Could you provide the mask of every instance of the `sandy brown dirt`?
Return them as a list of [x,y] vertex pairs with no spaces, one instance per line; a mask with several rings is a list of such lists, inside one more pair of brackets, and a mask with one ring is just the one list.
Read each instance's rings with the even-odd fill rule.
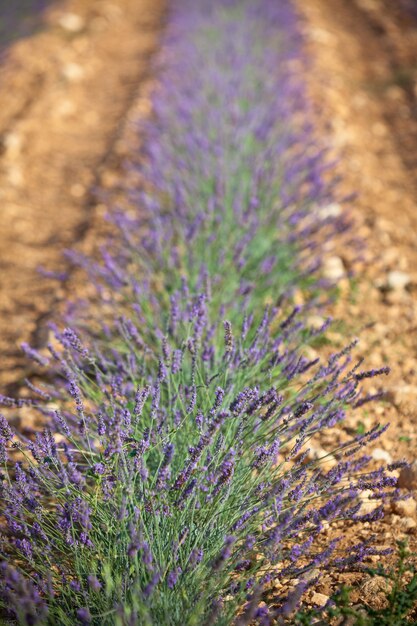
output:
[[38,33],[14,43],[0,72],[0,207],[0,383],[2,392],[10,392],[27,372],[18,346],[23,340],[40,347],[45,339],[45,323],[52,308],[67,295],[65,289],[58,289],[56,282],[40,278],[37,272],[39,265],[54,270],[63,268],[62,251],[84,237],[92,221],[95,201],[92,191],[110,161],[117,161],[118,143],[126,113],[138,95],[138,87],[147,77],[150,56],[155,48],[164,10],[164,0],[70,0],[52,4]]
[[[308,53],[312,60],[309,77],[309,87],[315,103],[318,122],[341,161],[339,167],[346,193],[358,191],[358,198],[352,206],[357,232],[366,242],[366,262],[353,286],[348,280],[342,281],[342,297],[333,310],[335,317],[344,321],[344,335],[361,337],[359,353],[366,358],[366,369],[388,365],[393,369],[389,377],[379,382],[374,379],[373,391],[383,385],[386,391],[385,401],[359,409],[346,425],[352,435],[359,428],[368,428],[379,422],[392,426],[374,446],[375,463],[404,459],[411,463],[417,459],[417,192],[417,24],[388,0],[299,0],[298,5],[303,18]],[[384,522],[364,526],[362,538],[377,533],[379,546],[393,546],[398,538],[407,538],[415,551],[417,520],[416,512],[417,482],[403,481],[404,492],[412,496],[408,503],[388,511]],[[356,592],[356,598],[375,605],[380,595],[370,580]],[[337,579],[323,576],[318,590],[328,595],[339,581],[355,582],[355,575],[347,574]],[[340,260],[346,265],[344,250],[339,250]],[[343,531],[349,539],[350,530],[343,527]]]

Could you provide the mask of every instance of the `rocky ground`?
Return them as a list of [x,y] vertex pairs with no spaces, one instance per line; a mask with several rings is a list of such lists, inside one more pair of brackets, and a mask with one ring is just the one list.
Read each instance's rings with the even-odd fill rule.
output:
[[[388,511],[384,521],[364,528],[364,536],[377,535],[380,546],[392,546],[395,540],[407,538],[412,548],[416,550],[417,446],[417,200],[417,21],[388,0],[303,0],[298,3],[310,61],[308,79],[315,106],[318,123],[340,161],[338,166],[346,193],[357,192],[358,196],[350,205],[356,224],[356,233],[366,241],[365,262],[353,282],[342,278],[342,297],[334,307],[333,316],[343,321],[343,335],[360,337],[359,353],[364,357],[367,368],[389,365],[392,371],[383,381],[374,381],[373,392],[382,387],[385,391],[384,401],[359,409],[346,426],[351,433],[381,423],[391,422],[390,428],[375,445],[373,452],[375,464],[405,459],[412,464],[411,469],[402,471],[399,484],[410,498]],[[375,604],[383,587],[377,577],[357,590],[357,598]],[[348,255],[340,250],[330,261],[328,271],[346,274],[350,268]],[[336,580],[329,576],[322,578],[318,591],[327,596],[334,588]],[[355,574],[346,574],[341,579],[348,583],[354,582]],[[340,335],[335,333],[334,341],[340,341]],[[343,530],[349,538],[349,528]]]

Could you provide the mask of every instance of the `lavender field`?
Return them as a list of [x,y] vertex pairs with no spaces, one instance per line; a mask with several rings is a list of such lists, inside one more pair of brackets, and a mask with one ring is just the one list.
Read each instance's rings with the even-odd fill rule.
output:
[[[321,140],[307,78],[310,73],[301,16],[288,0],[174,0],[168,4],[158,50],[151,60],[154,78],[149,115],[137,118],[128,128],[140,138],[141,150],[128,154],[119,185],[120,202],[106,201],[109,227],[99,255],[73,250],[65,254],[90,287],[73,292],[63,312],[54,314],[47,346],[22,345],[25,356],[37,370],[36,382],[28,379],[26,393],[0,395],[1,517],[0,600],[3,624],[137,626],[141,625],[412,624],[417,588],[406,543],[400,542],[400,574],[368,569],[398,554],[395,538],[383,543],[370,532],[393,506],[397,512],[409,495],[397,481],[410,471],[404,458],[379,458],[371,452],[388,431],[387,419],[364,425],[380,398],[390,367],[361,359],[356,334],[329,315],[337,308],[342,282],[356,281],[354,265],[363,262],[367,243],[357,231],[350,212],[356,189],[347,190],[325,136]],[[385,606],[356,612],[341,584],[328,597],[315,591],[323,578],[354,572],[389,580]],[[44,427],[31,433],[14,427],[13,415],[35,414]],[[351,270],[334,271],[342,247],[353,261]],[[355,415],[362,427],[347,428]]]

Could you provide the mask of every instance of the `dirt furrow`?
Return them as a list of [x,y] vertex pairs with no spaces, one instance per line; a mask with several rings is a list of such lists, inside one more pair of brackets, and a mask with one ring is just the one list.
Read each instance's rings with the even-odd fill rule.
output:
[[[368,368],[389,365],[392,369],[388,379],[371,381],[370,393],[384,386],[385,400],[363,408],[347,422],[347,428],[353,434],[376,424],[390,422],[390,428],[375,445],[372,453],[377,464],[404,459],[415,464],[417,457],[417,215],[416,190],[417,119],[416,115],[417,73],[417,25],[392,3],[381,0],[304,0],[298,3],[307,41],[307,54],[311,57],[309,89],[315,103],[318,125],[340,159],[339,169],[346,193],[357,192],[359,197],[352,204],[356,234],[366,241],[366,261],[353,283],[346,278],[341,281],[342,297],[335,307],[334,316],[343,321],[343,334],[360,336],[359,350]],[[380,546],[395,546],[396,539],[407,538],[415,549],[416,543],[417,465],[413,475],[401,475],[400,484],[410,499],[388,511],[385,520],[364,527],[364,536],[376,534]],[[378,579],[359,591],[359,598],[374,605],[378,600]],[[332,591],[335,581],[325,576],[319,589],[326,594]],[[342,248],[338,266],[347,270],[346,253]],[[355,577],[348,574],[341,578],[351,584]],[[349,527],[343,530],[349,536]]]
[[126,114],[138,92],[138,87],[147,77],[150,57],[155,49],[165,9],[163,0],[121,0],[117,2],[97,0],[71,0],[52,5],[46,13],[42,26],[36,34],[15,43],[9,50],[0,73],[0,137],[1,141],[0,174],[0,386],[9,393],[26,373],[19,346],[22,341],[42,344],[46,319],[58,301],[67,298],[66,289],[57,289],[56,282],[40,277],[37,271],[38,266],[61,271],[66,268],[61,253],[85,236],[93,219],[95,199],[92,192],[107,164],[118,159],[118,143]]

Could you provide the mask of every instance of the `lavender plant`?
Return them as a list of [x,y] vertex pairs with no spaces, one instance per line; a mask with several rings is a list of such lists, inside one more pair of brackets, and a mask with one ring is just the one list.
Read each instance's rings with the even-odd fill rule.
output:
[[[387,371],[360,371],[351,356],[354,342],[322,363],[306,355],[304,348],[328,327],[309,328],[307,310],[289,305],[295,287],[314,293],[324,284],[317,278],[319,237],[347,229],[346,220],[323,211],[333,200],[333,183],[321,178],[325,165],[305,121],[306,105],[290,67],[300,53],[295,18],[287,2],[217,0],[213,2],[175,1],[163,48],[165,58],[153,104],[155,116],[146,126],[146,149],[140,165],[132,161],[130,174],[140,174],[141,186],[130,192],[133,208],[111,213],[118,232],[103,250],[103,263],[80,259],[95,282],[99,297],[87,308],[68,311],[74,326],[55,330],[56,342],[49,346],[49,358],[26,347],[26,352],[57,379],[53,386],[39,388],[30,383],[32,399],[1,398],[11,411],[23,404],[42,414],[46,430],[26,437],[13,431],[4,416],[0,422],[2,515],[3,524],[0,596],[6,614],[21,624],[103,625],[176,624],[269,624],[290,614],[319,569],[355,567],[376,549],[363,542],[342,551],[339,538],[322,542],[323,525],[342,519],[351,524],[380,518],[385,497],[396,497],[395,480],[383,470],[370,470],[363,447],[382,433],[378,427],[338,446],[334,468],[308,457],[308,441],[328,428],[338,428],[349,406],[361,404],[361,380]],[[281,597],[270,593],[273,580],[300,582]],[[372,513],[362,514],[360,497],[364,489],[378,504]]]

